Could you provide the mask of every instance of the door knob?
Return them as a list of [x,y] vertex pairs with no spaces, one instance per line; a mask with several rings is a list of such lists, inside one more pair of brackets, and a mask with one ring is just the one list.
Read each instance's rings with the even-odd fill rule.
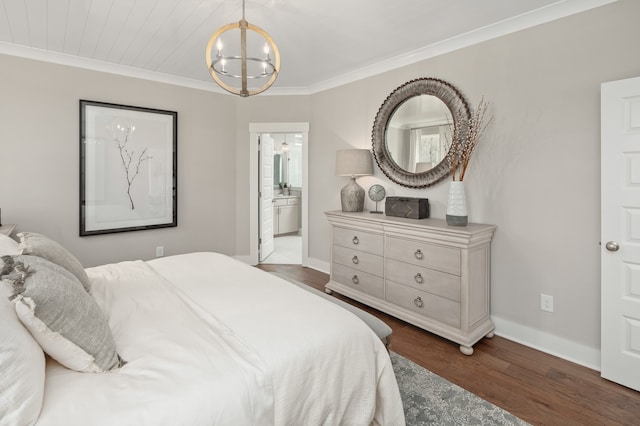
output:
[[608,251],[614,252],[619,250],[619,245],[617,242],[613,241],[608,241],[605,246]]

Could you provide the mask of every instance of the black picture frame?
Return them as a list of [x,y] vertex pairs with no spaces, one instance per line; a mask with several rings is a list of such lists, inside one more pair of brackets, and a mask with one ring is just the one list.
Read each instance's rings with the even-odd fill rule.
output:
[[157,109],[85,100],[80,100],[80,158],[79,235],[85,236],[172,227],[177,227],[177,112]]

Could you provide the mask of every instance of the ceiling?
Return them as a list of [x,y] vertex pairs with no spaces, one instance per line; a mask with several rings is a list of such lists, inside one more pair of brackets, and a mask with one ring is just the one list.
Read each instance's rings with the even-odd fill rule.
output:
[[[275,94],[312,93],[412,63],[469,45],[615,1],[610,0],[272,0],[246,0],[245,16],[248,22],[267,31],[279,47],[282,65],[278,79],[268,93]],[[2,0],[0,7],[0,53],[26,57],[215,91],[219,91],[205,65],[205,48],[211,34],[219,27],[240,20],[242,16],[242,0]]]

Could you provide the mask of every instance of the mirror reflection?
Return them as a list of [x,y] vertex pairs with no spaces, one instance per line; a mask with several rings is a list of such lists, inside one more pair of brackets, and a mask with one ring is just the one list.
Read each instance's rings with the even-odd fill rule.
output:
[[394,182],[406,187],[419,188],[430,186],[445,178],[449,174],[451,167],[446,160],[449,144],[453,136],[450,129],[455,125],[458,130],[456,137],[463,141],[466,136],[466,125],[469,121],[471,113],[467,102],[463,95],[452,85],[443,80],[432,78],[419,78],[408,82],[395,89],[383,102],[375,118],[372,133],[373,155],[382,172]]
[[409,173],[420,173],[428,171],[437,165],[445,158],[448,148],[447,137],[450,133],[450,126],[453,121],[452,114],[444,102],[432,95],[419,95],[411,98],[402,103],[391,116],[386,131],[386,144],[388,152],[393,162],[400,168]]
[[274,156],[273,154],[274,166],[273,172],[274,180],[274,189],[282,188],[286,184],[287,188],[302,188],[302,153],[301,134],[293,133],[283,133],[281,134],[271,134],[274,144]]

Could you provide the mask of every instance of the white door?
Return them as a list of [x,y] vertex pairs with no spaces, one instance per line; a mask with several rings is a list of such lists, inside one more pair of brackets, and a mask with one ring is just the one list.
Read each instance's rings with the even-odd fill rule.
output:
[[259,172],[260,192],[259,190],[260,228],[259,260],[264,261],[274,250],[274,239],[273,196],[273,155],[274,141],[267,133],[260,136],[260,168]]
[[601,91],[601,300],[601,375],[605,378],[640,391],[640,77],[602,84]]

